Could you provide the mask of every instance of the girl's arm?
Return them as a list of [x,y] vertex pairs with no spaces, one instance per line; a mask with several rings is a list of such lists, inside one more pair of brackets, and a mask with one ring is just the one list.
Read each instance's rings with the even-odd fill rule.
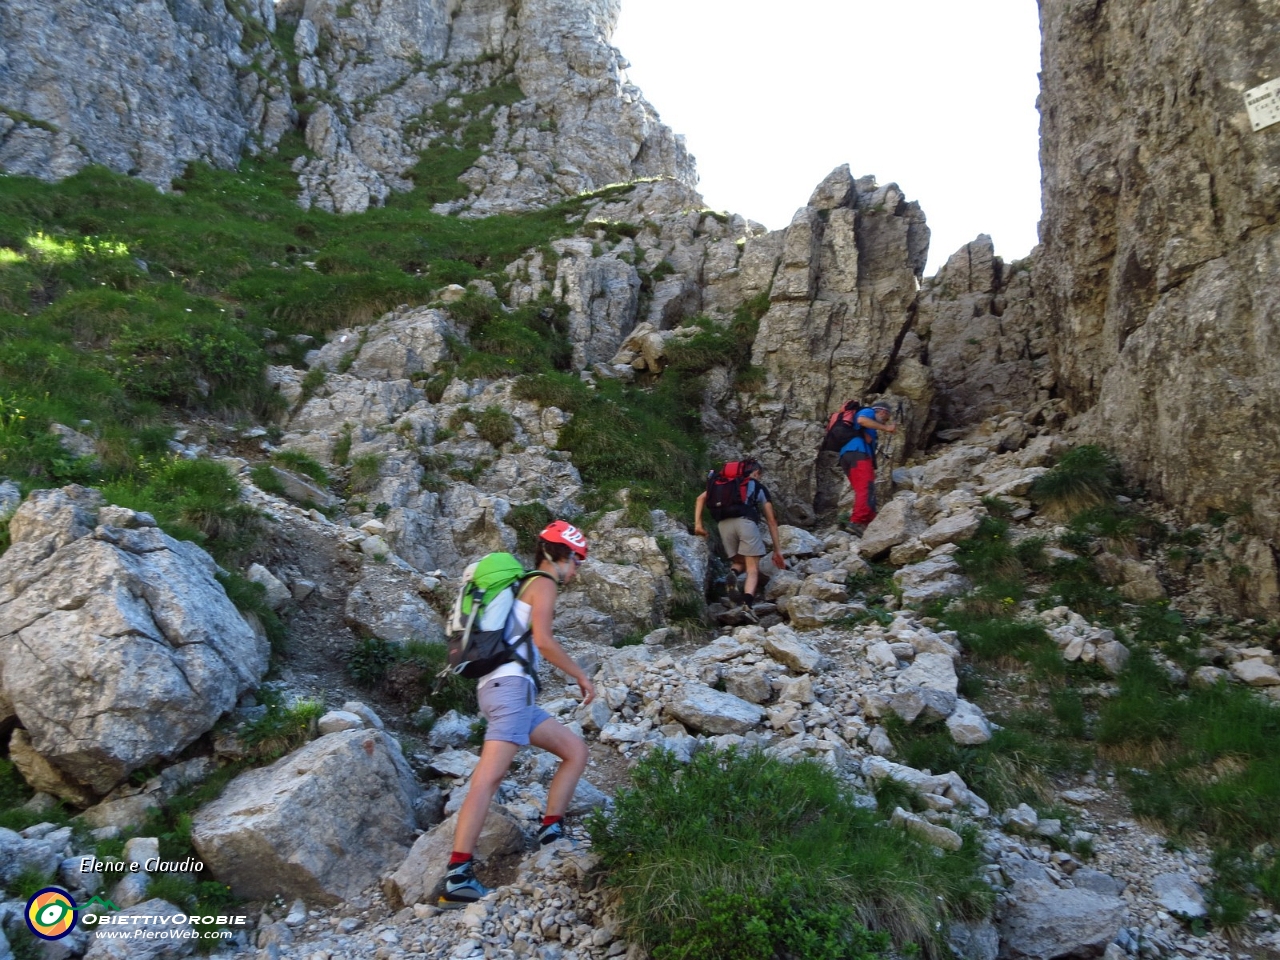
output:
[[595,687],[577,662],[566,652],[553,635],[554,608],[558,590],[554,582],[544,577],[533,578],[523,593],[523,598],[531,607],[531,626],[534,642],[541,655],[550,663],[577,683],[582,693],[584,705],[592,702],[595,696]]

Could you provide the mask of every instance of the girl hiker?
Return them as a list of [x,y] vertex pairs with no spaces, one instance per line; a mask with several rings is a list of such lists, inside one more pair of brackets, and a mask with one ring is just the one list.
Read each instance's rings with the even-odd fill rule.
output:
[[553,637],[552,628],[558,588],[574,578],[589,549],[583,533],[563,520],[555,520],[540,533],[535,552],[535,571],[525,581],[515,601],[507,630],[507,642],[514,642],[531,630],[535,651],[528,672],[517,662],[506,662],[478,680],[478,704],[488,723],[480,760],[472,775],[468,793],[459,812],[444,892],[437,902],[441,908],[461,908],[492,892],[475,878],[472,857],[492,799],[520,747],[531,743],[560,757],[561,763],[548,789],[546,812],[536,838],[542,846],[557,841],[563,834],[562,819],[589,758],[586,743],[534,703],[535,685],[531,674],[536,674],[538,654],[578,683],[585,705],[594,699],[595,688],[582,669]]

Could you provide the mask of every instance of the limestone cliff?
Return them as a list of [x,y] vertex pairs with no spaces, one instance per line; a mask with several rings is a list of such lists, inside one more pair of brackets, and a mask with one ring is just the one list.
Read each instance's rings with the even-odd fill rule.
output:
[[1026,413],[1036,404],[1049,399],[1056,382],[1049,358],[1049,341],[1038,311],[1030,259],[1007,265],[995,253],[990,237],[983,235],[953,254],[938,273],[924,282],[917,312],[916,332],[928,342],[928,360],[937,390],[936,414],[940,429],[956,429],[1012,408]]
[[[464,124],[481,118],[493,124],[492,140],[461,178],[471,193],[442,207],[442,211],[483,215],[540,205],[615,182],[665,175],[695,185],[694,160],[625,76],[626,62],[610,43],[621,0],[352,0],[306,0],[297,23],[293,46],[301,58],[296,78],[316,107],[307,127],[307,142],[317,156],[300,167],[304,202],[343,212],[356,212],[411,184],[405,178],[425,148],[465,144]],[[481,103],[467,100],[483,90],[505,89],[507,95]]]
[[1280,531],[1280,309],[1275,282],[1280,270],[1277,198],[1280,194],[1280,125],[1253,132],[1246,113],[1242,92],[1272,78],[1280,68],[1280,38],[1270,6],[1246,0],[1166,0],[1141,4],[1042,0],[1043,64],[1040,107],[1043,192],[1042,246],[1036,270],[1040,314],[1047,321],[1059,383],[1074,412],[1085,412],[1083,432],[1116,449],[1128,467],[1158,494],[1200,516],[1213,509],[1251,511],[1254,527],[1273,540]]
[[0,170],[54,180],[69,176],[89,164],[98,164],[151,181],[164,189],[192,160],[203,159],[220,166],[235,166],[246,148],[274,145],[293,120],[288,85],[265,34],[276,27],[273,0],[203,4],[194,0],[67,0],[54,4],[32,0],[6,0],[0,22]]
[[476,151],[459,171],[468,190],[441,210],[481,215],[542,205],[611,183],[649,177],[673,177],[692,188],[697,180],[692,157],[626,77],[626,62],[610,42],[621,0],[309,0],[276,4],[271,0],[152,0],[95,4],[79,0],[54,5],[13,0],[0,23],[0,170],[58,180],[93,162],[167,186],[192,159],[233,167],[247,149],[272,148],[293,125],[303,127],[312,156],[298,163],[301,203],[339,212],[359,212],[414,184],[411,171],[425,149],[451,145]]

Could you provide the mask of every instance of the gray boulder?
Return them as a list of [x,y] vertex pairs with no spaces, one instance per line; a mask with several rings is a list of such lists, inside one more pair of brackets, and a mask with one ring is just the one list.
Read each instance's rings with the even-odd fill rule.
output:
[[362,569],[362,577],[348,595],[344,609],[345,622],[363,634],[398,643],[414,640],[441,643],[446,639],[443,618],[422,595],[423,589],[420,576],[393,564],[366,563]]
[[681,688],[665,707],[665,712],[694,731],[715,735],[726,734],[744,734],[759,725],[765,717],[765,711],[759,706],[727,693],[720,692],[704,685],[690,683]]
[[[444,881],[457,823],[456,813],[419,837],[395,870],[384,882],[383,889],[389,901],[399,907],[433,901]],[[526,840],[518,822],[506,809],[491,803],[474,852],[477,860],[482,863],[493,857],[519,852],[526,846]]]
[[950,556],[942,555],[903,567],[893,574],[894,583],[902,590],[902,602],[909,605],[921,603],[934,599],[963,594],[971,587],[971,583],[959,573],[959,567]]
[[892,547],[917,538],[926,529],[926,525],[915,509],[915,494],[899,494],[883,507],[866,529],[858,546],[858,552],[863,558],[874,559],[887,553]]
[[267,900],[279,895],[330,905],[355,896],[403,858],[413,841],[416,823],[413,803],[419,791],[400,758],[398,745],[382,731],[361,729],[323,736],[266,768],[247,771],[230,782],[221,797],[195,813],[192,831],[193,844],[215,877],[229,885],[238,897]]
[[1119,931],[1126,909],[1124,899],[1081,889],[1065,889],[1046,882],[1023,881],[1016,881],[1010,889],[1008,900],[995,919],[1001,938],[1001,957],[1012,960],[1081,960],[1099,957]]
[[816,648],[800,640],[793,631],[781,626],[771,628],[763,645],[764,651],[775,660],[797,673],[816,673],[823,662],[823,656]]
[[98,524],[99,495],[82,487],[35,491],[14,515],[9,528],[14,544],[0,560],[0,650],[4,692],[29,736],[31,748],[76,785],[103,795],[138,768],[172,757],[209,729],[243,692],[256,686],[267,666],[269,645],[238,612],[216,579],[217,564],[202,549],[163,534],[148,515],[117,508],[102,508],[106,523]]
[[36,872],[46,876],[51,875],[58,867],[62,859],[62,846],[51,843],[48,839],[34,837],[28,838],[12,830],[0,828],[0,883],[9,888],[18,876],[25,871]]
[[1207,915],[1207,908],[1203,892],[1198,884],[1187,875],[1179,873],[1166,873],[1156,876],[1151,882],[1152,892],[1157,902],[1167,911],[1181,918],[1201,918]]

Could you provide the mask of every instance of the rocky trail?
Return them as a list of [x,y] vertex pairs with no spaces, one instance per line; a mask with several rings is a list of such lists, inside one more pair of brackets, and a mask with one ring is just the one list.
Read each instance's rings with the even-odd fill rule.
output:
[[[828,527],[821,535],[784,525],[782,548],[790,569],[773,572],[758,611],[762,624],[725,627],[710,644],[670,627],[653,631],[638,645],[615,649],[571,635],[565,645],[594,671],[601,698],[583,710],[555,678],[548,678],[545,706],[588,738],[593,755],[575,812],[580,813],[626,786],[626,767],[655,748],[682,754],[705,747],[760,747],[780,757],[820,759],[868,799],[878,780],[895,779],[918,794],[922,815],[899,810],[895,823],[942,847],[961,841],[953,826],[978,824],[991,883],[1002,892],[996,922],[957,929],[966,956],[1040,956],[1107,949],[1107,956],[1274,957],[1280,949],[1276,918],[1263,909],[1240,940],[1229,940],[1192,920],[1205,910],[1202,890],[1212,880],[1208,847],[1181,839],[1175,844],[1150,823],[1136,822],[1113,774],[1086,773],[1045,784],[1047,805],[1068,811],[1070,829],[1027,808],[994,810],[953,772],[901,767],[886,718],[912,723],[943,723],[957,744],[983,743],[993,728],[982,710],[956,694],[966,661],[957,635],[907,607],[970,589],[953,558],[957,545],[977,529],[987,495],[1003,498],[1021,518],[1010,539],[1042,533],[1049,525],[1021,497],[1061,445],[1055,435],[1007,417],[991,421],[928,458],[895,472],[901,490],[861,539]],[[621,938],[606,891],[595,886],[589,839],[579,822],[570,843],[526,853],[550,764],[527,750],[502,790],[490,856],[482,875],[503,884],[496,895],[460,913],[438,913],[431,901],[451,835],[450,820],[422,835],[399,872],[337,908],[266,906],[256,943],[262,957],[338,958],[376,956],[595,958],[639,954]],[[457,808],[476,749],[465,742],[470,722],[442,723],[409,758],[439,793],[445,815]],[[291,544],[304,544],[348,573],[386,564],[361,555],[365,539],[288,504],[271,503]],[[324,635],[337,607],[301,620],[318,640],[282,674],[291,692],[313,696],[312,675],[327,691],[347,695],[334,658],[352,634]],[[1067,659],[1095,660],[1114,677],[1129,652],[1108,633],[1060,606],[1041,613]],[[901,563],[892,577],[898,594],[853,599],[845,581],[870,569],[863,558],[886,555]],[[990,683],[992,705],[1044,709],[1043,692],[1016,670]],[[1232,648],[1226,660],[1274,662],[1266,651]],[[1128,570],[1131,584],[1151,579],[1150,567]],[[607,536],[641,536],[644,532],[613,529]],[[1009,451],[1011,434],[1026,444]]]

